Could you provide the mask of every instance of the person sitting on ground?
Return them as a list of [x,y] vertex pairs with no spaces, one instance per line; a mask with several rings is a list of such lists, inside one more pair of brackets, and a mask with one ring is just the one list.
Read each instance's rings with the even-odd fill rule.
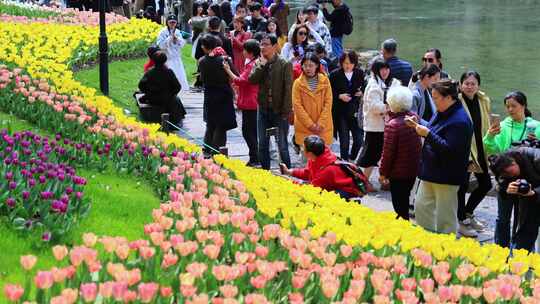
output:
[[178,126],[186,113],[184,108],[180,100],[177,96],[181,89],[181,86],[173,71],[166,67],[167,55],[162,51],[156,51],[152,58],[155,64],[154,68],[145,73],[138,86],[140,90],[144,95],[141,100],[141,102],[157,106],[162,108],[164,113],[170,113],[170,122]]
[[159,47],[155,46],[150,46],[147,50],[148,62],[144,64],[144,73],[149,72],[147,71],[154,67],[155,64],[152,58],[155,53],[160,50]]
[[340,165],[336,164],[337,158],[325,144],[322,138],[316,135],[311,135],[304,138],[305,155],[308,160],[306,168],[290,169],[284,164],[279,164],[283,174],[307,181],[314,186],[319,187],[328,191],[334,191],[343,198],[348,199],[360,196],[360,192],[352,177],[343,170]]

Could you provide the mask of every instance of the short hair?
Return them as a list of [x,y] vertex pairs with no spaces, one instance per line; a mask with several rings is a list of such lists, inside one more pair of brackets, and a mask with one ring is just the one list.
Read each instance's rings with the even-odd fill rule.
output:
[[268,33],[262,33],[260,41],[268,39],[271,43],[273,46],[277,44],[278,43],[278,39],[276,35]]
[[250,12],[256,11],[260,11],[262,9],[262,5],[260,3],[256,2],[254,3],[252,3],[249,7]]
[[220,28],[221,24],[221,18],[220,18],[216,16],[213,16],[209,19],[208,23],[209,29],[214,30],[218,30]]
[[497,180],[501,175],[503,175],[504,171],[509,167],[515,162],[517,162],[514,158],[512,154],[516,153],[512,150],[497,155],[493,155],[489,156],[488,160],[490,169],[493,173]]
[[391,111],[395,113],[399,113],[408,111],[411,109],[412,105],[413,96],[411,90],[405,87],[401,86],[393,86],[388,90],[387,97],[387,102],[389,106]]
[[258,41],[259,42],[261,42],[266,33],[262,32],[257,32],[253,34],[252,38]]
[[470,70],[463,73],[460,78],[460,82],[461,84],[468,78],[472,76],[477,80],[479,86],[481,84],[481,80],[480,76],[478,72],[473,70]]
[[304,145],[306,152],[310,152],[314,154],[315,156],[319,156],[323,154],[325,149],[325,144],[321,137],[320,137],[316,135],[308,135],[304,140]]
[[242,16],[235,16],[233,20],[233,22],[238,22],[245,26],[246,25],[246,21],[244,17]]
[[211,34],[204,34],[200,40],[201,46],[208,50],[212,50],[216,48],[219,44],[219,41],[217,37]]
[[167,57],[164,51],[158,50],[160,51],[157,51],[153,54],[152,59],[157,67],[159,67],[164,66],[167,60]]
[[425,66],[419,71],[418,75],[418,79],[420,79],[420,80],[426,77],[431,77],[437,74],[438,73],[440,73],[440,69],[437,65],[433,64],[427,64],[429,65]]
[[320,73],[320,67],[321,63],[319,57],[313,52],[307,52],[303,57],[301,61],[301,65],[303,65],[306,61],[310,61],[316,64],[317,68],[316,72],[319,73]]
[[431,85],[431,88],[436,91],[444,97],[450,96],[455,100],[457,100],[459,91],[458,88],[458,84],[456,81],[449,79],[444,79],[436,82]]
[[339,62],[341,66],[343,65],[344,61],[348,58],[351,63],[356,67],[358,66],[358,56],[355,50],[346,49],[342,54],[339,59]]
[[249,39],[243,43],[243,48],[246,52],[255,56],[256,57],[258,57],[260,54],[260,46],[258,41],[254,39]]
[[504,105],[506,105],[508,100],[510,99],[514,99],[517,103],[524,107],[525,115],[527,117],[532,117],[532,113],[528,107],[527,97],[526,97],[525,93],[524,93],[520,91],[513,91],[509,93],[504,97]]
[[381,46],[382,48],[383,49],[388,52],[393,54],[394,53],[397,51],[397,42],[394,38],[390,38],[383,41],[383,42]]
[[207,8],[213,11],[215,15],[215,16],[212,17],[217,17],[222,18],[222,14],[221,7],[219,4],[212,4]]
[[242,8],[243,9],[245,9],[246,8],[244,4],[240,3],[238,3],[235,8],[235,11],[237,11]]

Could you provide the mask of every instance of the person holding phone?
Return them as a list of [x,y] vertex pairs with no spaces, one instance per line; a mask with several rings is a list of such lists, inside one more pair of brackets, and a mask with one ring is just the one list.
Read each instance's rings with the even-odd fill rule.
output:
[[405,121],[408,126],[414,128],[417,134],[425,138],[422,151],[421,166],[419,175],[420,183],[415,201],[415,216],[417,224],[423,227],[427,230],[439,233],[456,233],[458,227],[457,216],[458,206],[456,200],[458,190],[467,176],[467,166],[469,161],[471,141],[473,132],[472,123],[458,98],[458,84],[451,80],[440,80],[432,85],[432,93],[437,112],[434,117],[427,126],[421,125],[415,117],[407,117]]
[[[485,225],[474,217],[474,211],[487,194],[492,188],[491,178],[489,172],[486,152],[483,143],[483,138],[488,132],[490,126],[489,115],[491,108],[491,102],[488,96],[480,90],[481,79],[479,74],[475,71],[466,71],[460,78],[460,93],[459,98],[473,125],[474,132],[471,143],[471,150],[468,168],[468,173],[458,192],[458,218],[460,222],[459,229],[460,234],[467,237],[477,237],[479,231],[485,230]],[[471,174],[473,174],[478,182],[478,186],[474,189],[466,202],[466,194],[468,190]]]
[[[355,161],[363,143],[363,132],[358,123],[357,116],[358,111],[362,104],[362,98],[363,94],[362,89],[364,85],[364,71],[359,66],[358,57],[355,51],[349,50],[345,50],[339,59],[340,68],[335,70],[330,73],[330,81],[333,93],[333,104],[332,109],[335,125],[339,136],[340,146],[340,155],[343,160]],[[351,134],[353,142],[352,147],[350,147],[350,140]]]
[[[483,138],[484,147],[488,155],[503,153],[512,148],[513,144],[517,145],[526,139],[535,139],[540,138],[540,128],[537,127],[533,128],[534,125],[538,126],[540,123],[532,118],[532,114],[528,108],[527,97],[522,91],[513,91],[504,96],[504,103],[506,111],[508,115],[504,120],[500,121],[500,116],[492,116],[492,122],[487,134]],[[495,229],[495,243],[506,248],[510,246],[511,234],[510,225],[513,210],[517,202],[503,192],[499,191],[497,196],[498,204],[498,211]]]
[[158,36],[156,43],[159,47],[162,50],[166,53],[167,59],[166,66],[172,70],[181,85],[181,90],[186,93],[190,88],[181,56],[181,50],[186,43],[181,34],[180,30],[176,28],[177,24],[177,19],[174,14],[170,14],[167,18],[167,27],[161,30]]

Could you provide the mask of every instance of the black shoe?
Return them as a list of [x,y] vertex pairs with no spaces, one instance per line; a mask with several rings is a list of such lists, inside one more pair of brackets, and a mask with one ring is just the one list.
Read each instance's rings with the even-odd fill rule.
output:
[[251,167],[257,168],[258,166],[260,169],[261,165],[258,161],[248,161],[250,162],[246,163],[246,166]]

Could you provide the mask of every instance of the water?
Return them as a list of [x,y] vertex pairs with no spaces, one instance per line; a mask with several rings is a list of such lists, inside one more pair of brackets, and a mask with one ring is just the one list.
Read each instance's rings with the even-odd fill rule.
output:
[[354,20],[354,32],[345,39],[345,46],[356,50],[378,49],[382,41],[392,36],[398,40],[398,56],[410,62],[417,70],[421,65],[421,58],[427,48],[436,47],[442,51],[444,69],[456,80],[466,69],[475,69],[480,73],[482,80],[481,89],[491,97],[493,111],[504,114],[503,97],[509,91],[518,89],[526,93],[531,110],[536,118],[540,117],[540,1],[526,0],[509,1],[499,0],[449,1],[439,0],[344,0],[352,9]]

